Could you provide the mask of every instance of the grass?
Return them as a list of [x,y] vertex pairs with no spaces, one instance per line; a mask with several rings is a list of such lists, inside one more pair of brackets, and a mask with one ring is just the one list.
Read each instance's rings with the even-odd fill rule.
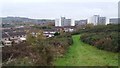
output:
[[118,66],[118,53],[114,53],[101,50],[98,49],[93,46],[87,45],[89,44],[84,43],[81,41],[80,40],[80,35],[74,35],[73,37],[72,35],[73,41],[73,45],[69,48],[68,52],[64,55],[65,56],[61,58],[57,58],[54,62],[54,65],[57,66]]

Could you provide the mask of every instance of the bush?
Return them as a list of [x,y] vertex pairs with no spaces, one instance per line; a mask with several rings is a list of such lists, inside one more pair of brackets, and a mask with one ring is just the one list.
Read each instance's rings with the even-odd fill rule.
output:
[[93,45],[100,49],[109,51],[118,52],[119,52],[119,49],[120,45],[118,45],[119,37],[118,39],[119,35],[118,37],[118,32],[111,32],[107,33],[102,32],[98,33],[86,33],[81,35],[81,39],[82,41],[87,43],[91,45]]
[[[9,65],[13,66],[18,65],[22,65],[26,66],[24,65],[39,66],[37,65],[42,66],[47,66],[52,65],[52,62],[56,56],[63,56],[63,54],[67,51],[68,47],[72,44],[72,40],[71,35],[67,34],[63,34],[65,35],[54,36],[56,37],[45,39],[43,37],[42,39],[40,35],[39,38],[36,38],[30,35],[27,40],[29,40],[25,43],[17,44],[10,47],[4,47],[2,51],[3,56],[2,54],[3,59],[2,57],[3,65],[5,66],[9,66]],[[10,58],[9,62],[8,64],[8,60]],[[10,61],[13,60],[15,61]]]
[[89,28],[83,29],[81,29],[77,32],[82,33],[81,38],[82,41],[97,47],[97,48],[109,51],[118,52],[119,52],[120,48],[119,42],[117,41],[120,41],[119,39],[120,37],[118,34],[120,33],[120,25],[97,25],[99,26],[94,26],[94,27],[87,29]]

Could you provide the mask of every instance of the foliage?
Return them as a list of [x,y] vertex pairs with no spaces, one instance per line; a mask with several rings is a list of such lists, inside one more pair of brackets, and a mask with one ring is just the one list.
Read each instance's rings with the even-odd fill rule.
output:
[[2,51],[3,63],[4,66],[10,66],[8,65],[15,66],[20,66],[24,65],[25,66],[27,65],[30,66],[28,65],[33,66],[47,66],[52,65],[52,61],[53,61],[55,57],[63,56],[63,55],[67,50],[68,47],[70,47],[68,46],[72,44],[72,40],[71,35],[59,35],[52,38],[45,38],[42,33],[41,31],[39,32],[37,32],[39,33],[35,35],[37,36],[33,36],[32,34],[29,34],[27,38],[27,42],[14,45],[10,47],[4,47]]
[[60,35],[61,34],[57,32],[53,35],[56,36]]
[[34,26],[33,27],[33,28],[42,29],[52,29],[53,26],[42,26],[36,25]]
[[118,52],[119,52],[120,48],[119,50],[120,45],[119,45],[118,41],[120,41],[119,38],[120,36],[118,35],[120,32],[119,31],[119,27],[118,26],[120,25],[109,25],[105,26],[99,25],[101,26],[96,26],[93,28],[89,30],[91,31],[85,32],[89,29],[84,30],[82,35],[81,38],[82,41],[94,46],[100,49],[109,51]]
[[89,28],[85,26],[84,28],[86,29],[78,28],[80,29],[78,29],[74,32],[71,34],[73,35],[85,33],[91,33],[104,32],[106,33],[111,32],[120,32],[120,24],[118,25],[100,25]]
[[45,39],[45,36],[43,36],[43,32],[39,30],[36,34],[31,34],[31,33],[27,35],[27,43],[31,45],[35,45],[36,43]]

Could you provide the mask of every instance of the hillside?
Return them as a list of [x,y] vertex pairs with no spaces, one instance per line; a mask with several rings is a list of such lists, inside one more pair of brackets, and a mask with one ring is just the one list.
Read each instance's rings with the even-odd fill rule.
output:
[[33,19],[22,17],[2,17],[2,23],[35,23],[39,24],[51,22],[54,22],[54,20],[46,19]]
[[73,37],[72,35],[73,41],[73,43],[71,47],[70,47],[68,51],[64,56],[65,57],[59,58],[57,58],[54,63],[56,67],[57,66],[118,66],[118,54],[116,53],[109,52],[101,50],[98,49],[94,47],[82,42],[80,39],[80,35],[74,35]]

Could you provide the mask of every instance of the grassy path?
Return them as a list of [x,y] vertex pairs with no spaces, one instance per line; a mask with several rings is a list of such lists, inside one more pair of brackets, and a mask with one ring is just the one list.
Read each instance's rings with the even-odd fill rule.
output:
[[117,66],[118,64],[118,55],[117,53],[113,53],[101,50],[98,49],[94,47],[84,43],[81,41],[80,40],[80,35],[76,35],[72,36],[73,40],[73,44],[69,49],[67,54],[66,52],[66,55],[62,58],[57,58],[54,63],[55,66]]

